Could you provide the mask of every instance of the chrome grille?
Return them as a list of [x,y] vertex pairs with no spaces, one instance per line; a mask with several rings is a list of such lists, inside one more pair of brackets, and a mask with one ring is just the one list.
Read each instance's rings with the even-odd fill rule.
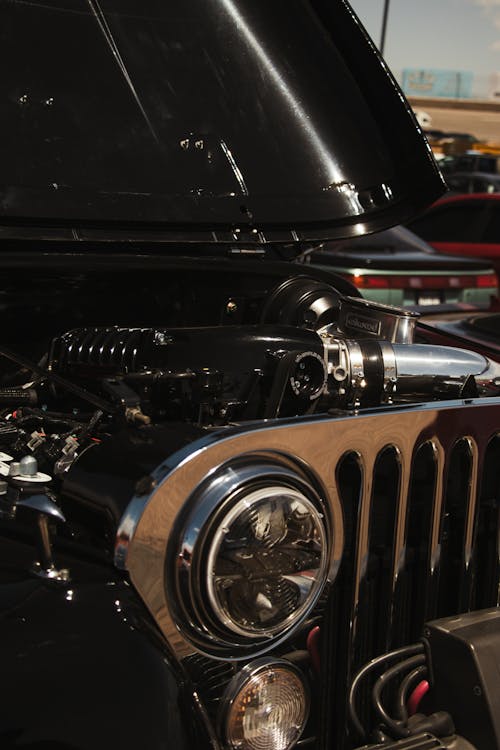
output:
[[497,605],[499,580],[500,436],[500,400],[476,399],[362,411],[243,426],[232,431],[220,431],[164,462],[153,475],[157,486],[150,496],[133,500],[130,524],[133,534],[128,542],[129,520],[124,519],[122,537],[130,577],[180,660],[193,653],[193,647],[174,624],[165,592],[165,540],[173,534],[179,510],[214,467],[230,464],[240,456],[271,456],[306,473],[324,499],[332,520],[330,531],[332,571],[336,572],[322,615],[323,671],[320,682],[320,748],[350,747],[347,731],[346,695],[355,670],[374,656],[417,640],[427,619]]
[[[430,429],[416,432],[414,441],[401,443],[392,442],[375,452],[347,448],[336,466],[336,484],[345,514],[345,552],[333,594],[325,630],[329,634],[338,633],[338,641],[331,636],[326,644],[330,675],[335,675],[335,685],[329,687],[324,706],[336,712],[335,721],[326,723],[335,748],[346,744],[345,730],[347,719],[344,701],[335,700],[335,696],[346,696],[354,672],[373,657],[399,646],[414,642],[422,636],[425,622],[431,619],[499,605],[499,576],[500,440],[497,408],[479,413],[465,405],[448,419],[438,417]],[[365,705],[365,718],[370,709]]]

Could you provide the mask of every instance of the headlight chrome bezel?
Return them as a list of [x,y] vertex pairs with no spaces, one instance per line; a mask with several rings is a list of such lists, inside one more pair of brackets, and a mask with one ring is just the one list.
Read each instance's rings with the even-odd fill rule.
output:
[[[242,456],[216,470],[198,487],[185,504],[178,516],[167,549],[165,575],[166,595],[173,619],[182,635],[200,651],[215,658],[243,659],[263,654],[293,632],[310,613],[318,601],[331,572],[332,520],[318,490],[311,479],[293,466],[259,456]],[[266,496],[266,490],[277,496],[286,497],[309,512],[316,525],[315,539],[321,543],[321,559],[317,579],[313,580],[310,593],[291,615],[270,627],[259,629],[241,627],[222,611],[213,586],[209,583],[210,571],[214,566],[214,549],[221,541],[221,526],[238,517],[238,510],[248,498],[255,500]]]

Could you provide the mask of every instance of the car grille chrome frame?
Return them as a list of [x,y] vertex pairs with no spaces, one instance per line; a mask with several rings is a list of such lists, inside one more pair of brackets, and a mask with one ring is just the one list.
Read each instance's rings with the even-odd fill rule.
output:
[[[180,661],[196,651],[176,626],[165,594],[166,546],[180,509],[200,484],[213,471],[245,454],[258,465],[260,457],[270,457],[309,476],[323,497],[333,520],[328,595],[321,617],[323,660],[321,746],[342,747],[346,740],[346,695],[355,669],[377,655],[420,638],[426,620],[499,605],[500,399],[484,398],[405,406],[273,421],[215,432],[166,460],[153,474],[154,488],[149,495],[133,498],[118,533],[116,564],[128,570],[132,581]],[[268,644],[271,651],[279,639]],[[240,658],[235,647],[234,660]]]

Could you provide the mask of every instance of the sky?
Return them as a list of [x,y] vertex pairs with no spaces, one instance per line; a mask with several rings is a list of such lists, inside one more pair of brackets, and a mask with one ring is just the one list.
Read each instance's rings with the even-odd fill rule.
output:
[[[398,79],[403,68],[430,68],[471,72],[486,80],[493,72],[500,71],[500,0],[390,0],[384,57]],[[352,7],[378,46],[380,40],[384,0],[350,0]]]

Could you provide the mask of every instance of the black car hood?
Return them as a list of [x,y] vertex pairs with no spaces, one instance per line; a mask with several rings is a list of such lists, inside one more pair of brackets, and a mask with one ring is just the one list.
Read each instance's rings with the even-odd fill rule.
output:
[[213,242],[264,242],[350,236],[406,221],[442,193],[442,181],[428,147],[404,97],[345,0],[44,0],[43,4],[22,0],[0,0],[1,122],[0,219],[3,225],[26,224],[88,227],[153,228],[168,240]]

